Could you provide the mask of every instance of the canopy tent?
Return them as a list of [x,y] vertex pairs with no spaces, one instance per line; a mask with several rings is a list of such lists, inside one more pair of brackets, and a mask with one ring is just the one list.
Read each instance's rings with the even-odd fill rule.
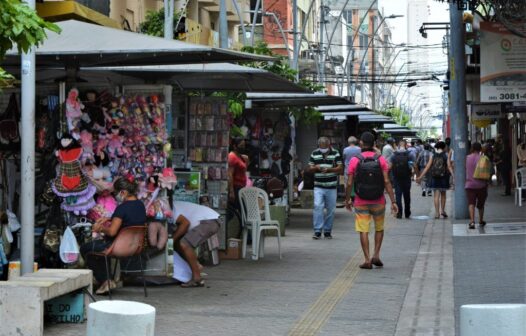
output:
[[385,128],[380,128],[375,130],[380,133],[386,133],[395,136],[415,136],[417,135],[417,131],[412,130],[405,128],[407,129],[395,129],[387,128],[383,127]]
[[[370,112],[374,114],[377,114],[372,111],[372,110],[365,106],[361,105],[354,104],[350,104],[346,104],[330,105],[317,107],[319,108],[317,109],[324,114],[329,113],[338,113],[342,114],[356,112]],[[353,115],[351,114],[346,114],[349,115]]]
[[[170,40],[73,20],[56,23],[62,30],[60,34],[48,31],[48,37],[41,46],[36,49],[36,61],[37,67],[53,67],[62,66],[73,68],[100,66],[130,66],[172,64],[183,64],[240,61],[272,61],[272,57],[264,56],[193,44],[174,40]],[[7,52],[5,59],[1,62],[3,66],[20,66],[20,57],[16,47]]]
[[[262,92],[295,92],[306,93],[305,89],[292,82],[265,70],[253,68],[227,63],[215,63],[211,64],[202,64],[122,67],[87,67],[75,72],[75,82],[111,82],[115,84],[129,85],[148,84],[167,84],[176,86],[185,91],[228,91],[249,92],[253,91]],[[37,70],[37,82],[41,84],[49,82],[65,81],[65,77],[69,74],[63,69],[45,69]]]
[[319,93],[265,93],[256,92],[247,94],[247,100],[249,100],[253,108],[262,107],[272,107],[276,108],[285,107],[302,107],[341,104],[351,104],[348,100],[342,97],[335,96]]

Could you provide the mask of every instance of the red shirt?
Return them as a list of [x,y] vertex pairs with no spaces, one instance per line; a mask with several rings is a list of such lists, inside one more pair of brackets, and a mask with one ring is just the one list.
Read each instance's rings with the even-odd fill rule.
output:
[[228,156],[228,164],[229,168],[233,168],[233,183],[235,188],[242,188],[246,186],[246,176],[247,166],[244,160],[236,154],[234,152],[230,152]]
[[[354,205],[359,206],[366,205],[385,204],[385,198],[383,194],[379,199],[375,200],[365,200],[361,199],[357,194],[354,201]],[[357,157],[353,157],[349,163],[348,174],[349,175],[355,176],[360,159]],[[383,172],[389,172],[389,167],[385,159],[380,155],[379,160],[380,166]],[[375,157],[373,156],[377,153],[369,151],[361,153],[364,158]]]

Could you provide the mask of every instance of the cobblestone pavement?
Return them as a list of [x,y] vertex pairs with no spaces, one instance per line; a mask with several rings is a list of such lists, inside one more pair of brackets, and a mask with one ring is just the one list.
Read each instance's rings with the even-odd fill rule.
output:
[[[206,288],[183,289],[175,286],[149,287],[149,297],[144,299],[141,287],[125,287],[115,291],[114,299],[133,300],[151,304],[157,308],[156,335],[376,335],[452,335],[454,326],[451,254],[451,224],[445,220],[435,221],[428,218],[432,211],[432,198],[422,198],[414,186],[413,199],[413,220],[397,220],[388,214],[386,234],[381,256],[385,265],[383,269],[361,270],[357,266],[363,261],[358,236],[354,231],[353,217],[344,209],[337,209],[332,240],[312,241],[311,210],[293,210],[290,224],[282,241],[283,259],[279,261],[275,239],[267,238],[265,258],[258,260],[223,261],[219,266],[207,268],[207,284]],[[63,336],[85,334],[85,324],[75,325],[51,325],[46,327],[45,335]]]

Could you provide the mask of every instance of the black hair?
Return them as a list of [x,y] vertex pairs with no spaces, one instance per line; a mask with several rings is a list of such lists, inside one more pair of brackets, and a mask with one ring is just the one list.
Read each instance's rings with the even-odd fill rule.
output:
[[374,135],[370,132],[363,132],[360,139],[362,142],[364,147],[370,149],[368,148],[372,148],[374,145],[375,139]]
[[244,141],[245,141],[245,139],[241,137],[234,137],[236,138],[231,138],[231,150],[237,150],[238,146]]
[[471,150],[475,152],[480,152],[482,150],[482,146],[481,143],[477,142],[475,142],[471,144]]
[[113,185],[115,193],[119,193],[121,191],[126,191],[131,195],[136,196],[138,192],[138,185],[134,182],[132,182],[125,178],[122,177],[115,180]]
[[437,144],[436,142],[435,149],[445,149],[446,147],[446,143],[443,141],[439,141]]

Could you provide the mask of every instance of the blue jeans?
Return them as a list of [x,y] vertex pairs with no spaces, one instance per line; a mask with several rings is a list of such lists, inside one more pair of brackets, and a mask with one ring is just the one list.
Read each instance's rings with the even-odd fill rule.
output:
[[[332,230],[335,208],[336,208],[337,192],[337,188],[329,189],[314,187],[314,201],[313,222],[314,232],[321,232],[322,230],[327,233],[330,233]],[[327,211],[325,215],[325,208]]]

